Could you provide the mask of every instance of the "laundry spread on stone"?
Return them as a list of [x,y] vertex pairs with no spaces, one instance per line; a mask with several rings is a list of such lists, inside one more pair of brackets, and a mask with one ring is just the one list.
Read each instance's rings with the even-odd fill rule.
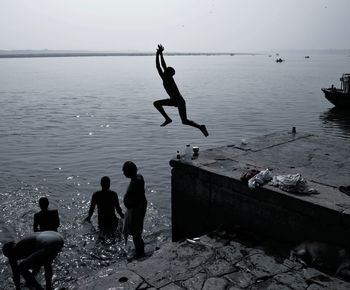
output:
[[252,189],[261,186],[265,184],[272,179],[272,175],[270,170],[268,169],[264,169],[266,170],[261,171],[253,177],[252,178],[248,180],[248,187]]
[[309,187],[309,186],[305,178],[302,177],[300,173],[296,173],[298,174],[279,175],[273,176],[272,180],[269,184],[280,188],[281,190],[292,193],[316,194],[318,193],[316,189]]
[[305,178],[302,177],[300,173],[283,175],[277,175],[273,176],[271,170],[267,169],[260,171],[256,169],[251,169],[241,175],[240,180],[243,182],[248,183],[248,188],[253,189],[262,186],[268,183],[268,184],[279,188],[284,191],[291,193],[312,194],[318,194],[317,190],[309,186]]

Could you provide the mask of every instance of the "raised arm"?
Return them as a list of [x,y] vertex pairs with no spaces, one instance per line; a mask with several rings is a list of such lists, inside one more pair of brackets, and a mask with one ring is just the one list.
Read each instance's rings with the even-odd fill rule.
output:
[[160,54],[159,48],[158,50],[157,48],[156,57],[156,67],[159,74],[162,79],[163,79],[164,72],[162,71],[159,60]]
[[161,64],[164,71],[167,67],[163,56],[164,47],[162,45],[158,45],[158,50],[160,54],[161,62]]

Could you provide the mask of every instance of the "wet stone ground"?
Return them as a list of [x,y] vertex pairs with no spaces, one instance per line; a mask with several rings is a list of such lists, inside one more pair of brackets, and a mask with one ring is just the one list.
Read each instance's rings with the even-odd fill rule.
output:
[[155,250],[147,249],[151,253],[148,257],[135,261],[127,262],[100,270],[88,280],[82,279],[77,289],[82,290],[152,289],[159,289],[168,290],[172,289],[215,290],[227,289],[231,290],[240,289],[247,289],[251,290],[260,289],[306,289],[310,290],[323,289],[350,289],[350,283],[323,271],[308,267],[300,261],[294,261],[290,259],[289,254],[292,245],[278,243],[248,234],[229,234],[225,232],[217,233],[176,243],[168,242],[159,249]]

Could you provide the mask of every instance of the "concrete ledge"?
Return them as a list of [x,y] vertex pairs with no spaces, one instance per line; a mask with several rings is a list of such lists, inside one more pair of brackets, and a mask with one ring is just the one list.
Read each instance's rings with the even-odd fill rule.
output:
[[[298,262],[289,259],[283,255],[278,255],[270,250],[279,247],[271,241],[259,239],[266,247],[254,248],[234,240],[229,240],[214,236],[204,236],[195,240],[187,240],[177,243],[168,242],[164,245],[150,257],[145,259],[101,269],[89,279],[80,279],[79,286],[73,289],[86,290],[114,290],[121,289],[130,290],[139,289],[184,290],[188,289],[195,290],[214,290],[265,289],[334,289],[341,290],[349,289],[350,283],[344,281],[315,269],[309,268]],[[238,237],[242,234],[238,233]]]
[[[215,229],[220,225],[227,226],[239,224],[259,233],[290,241],[296,242],[307,239],[312,239],[345,245],[350,243],[350,197],[339,191],[338,187],[342,185],[350,185],[350,154],[348,141],[341,139],[332,139],[305,133],[292,134],[287,132],[278,132],[249,140],[246,144],[229,145],[200,152],[199,157],[190,163],[186,163],[183,159],[169,161],[172,168],[172,234],[175,241],[184,238],[198,236]],[[272,169],[274,175],[301,173],[311,186],[319,191],[319,195],[300,195],[287,193],[275,187],[268,185],[252,190],[239,179],[243,172],[253,168],[261,170],[268,168]]]

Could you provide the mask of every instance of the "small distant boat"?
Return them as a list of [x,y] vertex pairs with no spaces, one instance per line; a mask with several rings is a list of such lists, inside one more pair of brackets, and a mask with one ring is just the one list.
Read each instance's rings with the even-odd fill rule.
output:
[[311,57],[307,55],[308,56],[303,57],[306,59],[309,59]]
[[280,63],[284,62],[284,60],[280,58],[278,58],[274,61],[276,61],[276,63]]
[[337,107],[348,108],[350,108],[350,73],[344,73],[340,79],[341,83],[341,88],[337,88],[333,85],[329,88],[322,88],[322,90],[325,94],[325,98],[330,102]]

